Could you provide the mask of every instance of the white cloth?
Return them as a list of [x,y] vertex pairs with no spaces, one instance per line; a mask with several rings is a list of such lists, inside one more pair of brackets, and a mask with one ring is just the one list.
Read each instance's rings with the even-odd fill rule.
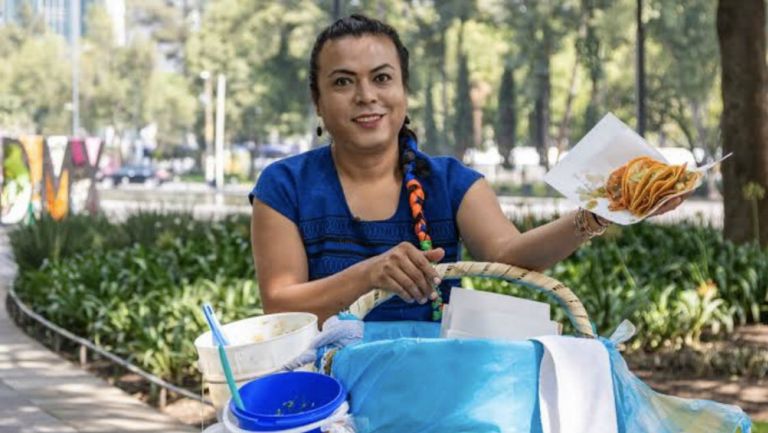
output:
[[332,316],[323,323],[322,331],[314,337],[309,347],[301,354],[284,365],[280,370],[294,370],[317,360],[317,350],[325,346],[336,348],[341,348],[358,342],[362,340],[364,331],[364,323],[359,320],[341,320],[337,315]]
[[544,336],[533,339],[543,344],[544,352],[540,368],[539,399],[543,433],[618,433],[618,426],[610,363],[608,351],[599,340],[558,336]]

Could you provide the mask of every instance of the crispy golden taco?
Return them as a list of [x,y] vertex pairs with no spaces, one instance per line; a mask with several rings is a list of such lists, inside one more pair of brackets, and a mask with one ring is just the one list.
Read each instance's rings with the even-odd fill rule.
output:
[[686,170],[686,164],[676,165],[669,165],[652,159],[648,157],[638,157],[613,171],[609,176],[604,186],[605,196],[610,200],[609,209],[613,211],[626,210],[637,216],[644,216],[654,208],[659,202],[672,195],[691,189],[698,180],[700,173]]

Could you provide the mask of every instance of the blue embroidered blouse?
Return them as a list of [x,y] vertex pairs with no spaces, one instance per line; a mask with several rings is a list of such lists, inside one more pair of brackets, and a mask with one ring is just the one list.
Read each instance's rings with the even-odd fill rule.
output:
[[[384,252],[404,241],[418,245],[407,199],[407,191],[403,185],[395,214],[386,220],[368,221],[355,219],[348,207],[328,145],[271,164],[261,174],[249,197],[252,202],[254,197],[295,223],[302,237],[308,260],[309,280],[317,280],[341,271],[361,261]],[[428,157],[429,175],[421,179],[425,194],[425,215],[434,248],[441,247],[446,253],[443,262],[454,262],[461,259],[460,240],[456,219],[460,203],[470,186],[483,176],[451,157]],[[412,320],[431,321],[431,304],[405,303],[398,297],[393,297],[366,315],[365,321]],[[440,289],[445,301],[449,301],[450,287],[444,282]]]

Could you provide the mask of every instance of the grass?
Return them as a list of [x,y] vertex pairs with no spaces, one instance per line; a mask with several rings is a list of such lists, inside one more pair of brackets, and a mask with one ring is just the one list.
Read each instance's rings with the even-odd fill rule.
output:
[[763,422],[755,421],[754,420],[753,425],[752,433],[768,433],[768,422]]

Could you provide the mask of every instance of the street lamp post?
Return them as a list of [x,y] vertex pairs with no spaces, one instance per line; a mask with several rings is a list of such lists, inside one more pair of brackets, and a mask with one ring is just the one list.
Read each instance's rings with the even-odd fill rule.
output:
[[217,189],[221,189],[224,184],[224,138],[225,116],[225,107],[226,79],[224,74],[218,74],[217,81],[216,119],[215,140],[215,184]]
[[201,163],[203,164],[206,182],[211,186],[214,182],[215,177],[214,168],[214,152],[213,148],[214,132],[214,127],[213,92],[213,88],[210,71],[205,70],[200,73],[200,77],[203,81],[204,89],[202,100],[204,107],[204,127],[203,136],[205,149]]
[[79,43],[81,30],[80,27],[80,0],[70,0],[70,31],[72,59],[72,68],[71,72],[72,88],[72,137],[78,136],[80,127],[79,110]]

